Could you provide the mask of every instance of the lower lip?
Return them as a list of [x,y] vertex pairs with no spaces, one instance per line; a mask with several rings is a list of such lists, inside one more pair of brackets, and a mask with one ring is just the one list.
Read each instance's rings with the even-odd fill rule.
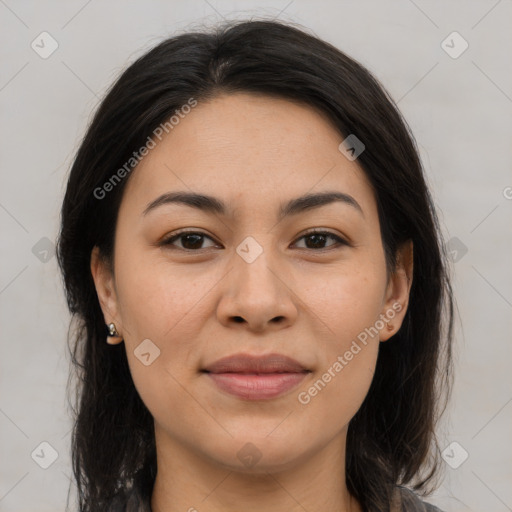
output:
[[208,373],[209,376],[220,389],[230,394],[244,399],[253,400],[271,399],[279,396],[294,388],[304,379],[307,374],[305,371],[301,373],[285,373],[263,374],[220,373],[218,374]]

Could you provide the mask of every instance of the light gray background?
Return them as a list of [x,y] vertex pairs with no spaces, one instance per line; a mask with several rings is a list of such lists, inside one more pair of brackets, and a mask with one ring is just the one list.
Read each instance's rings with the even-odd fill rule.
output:
[[[64,511],[70,475],[70,424],[65,394],[69,362],[65,340],[69,318],[54,256],[44,253],[44,236],[54,243],[58,232],[59,210],[69,166],[95,106],[118,73],[149,48],[170,34],[221,20],[257,16],[274,16],[300,23],[366,65],[390,91],[411,126],[417,140],[445,234],[452,247],[467,247],[467,253],[459,252],[452,269],[459,314],[456,326],[456,379],[452,403],[439,433],[443,447],[457,441],[449,462],[460,461],[465,449],[470,456],[455,470],[447,464],[443,485],[429,500],[447,511],[512,511],[511,402],[512,210],[511,137],[512,129],[511,0],[437,1],[322,1],[286,0],[264,2],[224,0],[163,1],[29,1],[0,0],[0,43],[1,165],[0,211],[2,264],[0,272],[1,342],[0,375],[0,511]],[[49,32],[60,46],[48,59],[42,59],[30,46],[43,30]],[[469,48],[455,60],[446,53],[440,43],[455,30],[469,43]],[[42,469],[30,455],[45,440],[60,454],[48,469]],[[448,39],[448,44],[458,49],[461,45]]]

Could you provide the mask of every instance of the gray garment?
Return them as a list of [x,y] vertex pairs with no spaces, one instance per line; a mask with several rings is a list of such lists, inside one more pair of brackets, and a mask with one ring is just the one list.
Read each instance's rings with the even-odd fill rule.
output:
[[443,512],[437,507],[423,501],[412,491],[404,487],[398,486],[396,494],[392,504],[390,512]]
[[[443,512],[437,507],[423,501],[412,491],[404,487],[397,486],[395,495],[389,511],[381,511],[384,512]],[[139,497],[137,493],[130,493],[127,499],[119,499],[110,507],[109,512],[151,512],[150,503],[146,503]]]

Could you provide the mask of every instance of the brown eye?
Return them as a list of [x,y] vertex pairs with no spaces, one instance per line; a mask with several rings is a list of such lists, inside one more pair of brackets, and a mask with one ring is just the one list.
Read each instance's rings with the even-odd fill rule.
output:
[[[162,241],[161,245],[166,246],[173,246],[179,249],[191,251],[197,251],[206,248],[202,246],[205,239],[210,239],[213,243],[213,239],[204,234],[204,233],[192,231],[183,231],[172,236]],[[181,246],[177,246],[174,242],[178,240],[181,242]]]
[[[305,247],[299,247],[302,248],[317,250],[321,250],[328,249],[334,246],[345,245],[349,245],[345,240],[338,236],[333,233],[325,231],[311,231],[301,236],[298,240],[306,239]],[[325,245],[328,239],[334,240],[336,242],[326,247]]]

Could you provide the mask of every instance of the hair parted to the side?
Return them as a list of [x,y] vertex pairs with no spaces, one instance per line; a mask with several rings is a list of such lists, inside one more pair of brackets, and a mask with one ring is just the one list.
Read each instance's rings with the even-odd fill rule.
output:
[[63,202],[57,252],[70,310],[77,325],[70,348],[76,385],[72,455],[80,512],[107,511],[130,491],[148,511],[156,470],[156,455],[152,416],[140,398],[133,383],[123,345],[108,345],[105,341],[107,332],[90,270],[90,254],[95,245],[111,265],[117,214],[128,175],[100,201],[94,194],[151,136],[152,132],[192,98],[200,103],[222,93],[251,92],[307,103],[328,116],[341,135],[355,134],[367,147],[357,159],[375,191],[388,272],[395,268],[395,254],[401,243],[412,239],[414,246],[414,269],[408,309],[401,328],[388,342],[380,345],[376,371],[368,394],[349,426],[346,453],[347,487],[367,511],[387,511],[395,485],[407,485],[422,493],[435,483],[440,465],[435,425],[449,398],[452,378],[453,298],[448,271],[448,262],[432,198],[427,187],[414,138],[392,99],[380,84],[364,67],[331,45],[294,26],[276,21],[232,22],[208,31],[187,33],[166,39],[134,62],[117,79],[98,108],[74,159]]

